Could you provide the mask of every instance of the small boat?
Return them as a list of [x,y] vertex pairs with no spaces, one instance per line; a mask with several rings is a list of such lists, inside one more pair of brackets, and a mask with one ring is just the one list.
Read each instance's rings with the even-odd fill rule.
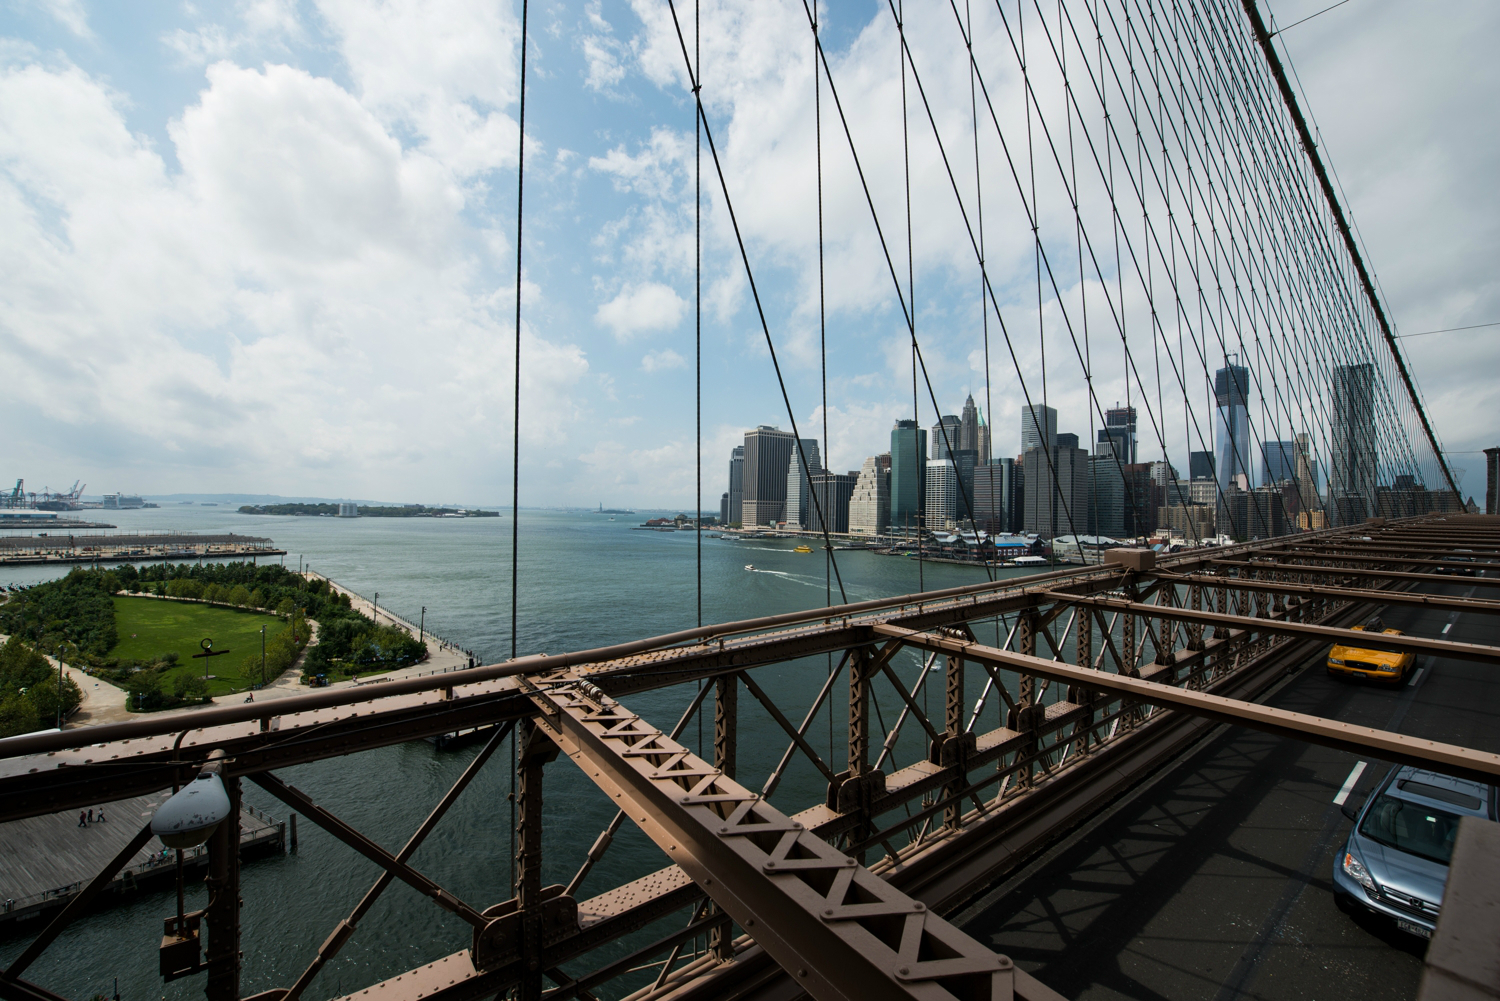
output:
[[801,553],[805,554],[813,552],[809,546],[803,545],[799,545],[792,550],[796,553]]
[[744,568],[748,571],[754,571],[756,568],[751,564],[747,564]]

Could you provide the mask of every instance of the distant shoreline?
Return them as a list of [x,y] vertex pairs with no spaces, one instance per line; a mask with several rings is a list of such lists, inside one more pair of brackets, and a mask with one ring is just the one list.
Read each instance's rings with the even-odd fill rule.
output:
[[[398,506],[360,506],[356,508],[359,517],[409,518],[418,517],[438,518],[499,517],[499,512],[471,509],[436,507],[427,507],[423,505],[402,505]],[[242,505],[238,510],[240,514],[279,516],[319,517],[340,517],[340,505],[332,503],[285,503],[261,505]]]

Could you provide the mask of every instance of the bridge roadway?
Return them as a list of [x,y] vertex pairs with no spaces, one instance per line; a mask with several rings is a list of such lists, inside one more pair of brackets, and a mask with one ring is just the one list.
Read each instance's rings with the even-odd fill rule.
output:
[[[1171,999],[1412,998],[1421,978],[1424,943],[1375,918],[1350,918],[1333,904],[1330,870],[1351,826],[1333,801],[1358,759],[1357,755],[1227,726],[1148,785],[954,917],[954,923],[1070,999]],[[1422,674],[1398,689],[1330,678],[1318,659],[1305,666],[1265,703],[1287,709],[1490,751],[1500,751],[1500,678],[1492,665],[1424,655],[1416,660]],[[1393,606],[1383,613],[1387,624],[1417,635],[1488,644],[1496,640],[1496,622],[1487,616]],[[1349,801],[1358,805],[1385,774],[1388,764],[1371,759]],[[1472,581],[1425,591],[1460,597],[1470,594]]]

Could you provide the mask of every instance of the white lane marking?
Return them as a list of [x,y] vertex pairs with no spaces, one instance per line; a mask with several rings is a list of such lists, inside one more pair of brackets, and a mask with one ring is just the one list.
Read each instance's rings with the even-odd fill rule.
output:
[[1363,772],[1367,766],[1366,761],[1358,761],[1353,768],[1333,801],[1334,805],[1343,806]]
[[1447,634],[1451,628],[1453,623],[1449,622],[1443,627],[1442,632],[1443,634]]
[[1417,669],[1412,678],[1408,683],[1406,687],[1415,687],[1420,679],[1425,669],[1425,667]]

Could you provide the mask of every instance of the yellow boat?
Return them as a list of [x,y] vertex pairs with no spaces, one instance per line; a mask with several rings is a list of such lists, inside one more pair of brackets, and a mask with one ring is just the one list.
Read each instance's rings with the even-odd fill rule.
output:
[[[1335,644],[1330,651],[1327,662],[1327,670],[1330,676],[1341,676],[1364,680],[1401,682],[1410,670],[1415,658],[1411,652],[1395,652],[1361,648]],[[1377,615],[1363,625],[1352,626],[1354,630],[1390,635],[1402,635],[1401,630],[1386,627]]]
[[804,545],[799,545],[792,550],[797,553],[811,553],[812,549],[808,546]]

